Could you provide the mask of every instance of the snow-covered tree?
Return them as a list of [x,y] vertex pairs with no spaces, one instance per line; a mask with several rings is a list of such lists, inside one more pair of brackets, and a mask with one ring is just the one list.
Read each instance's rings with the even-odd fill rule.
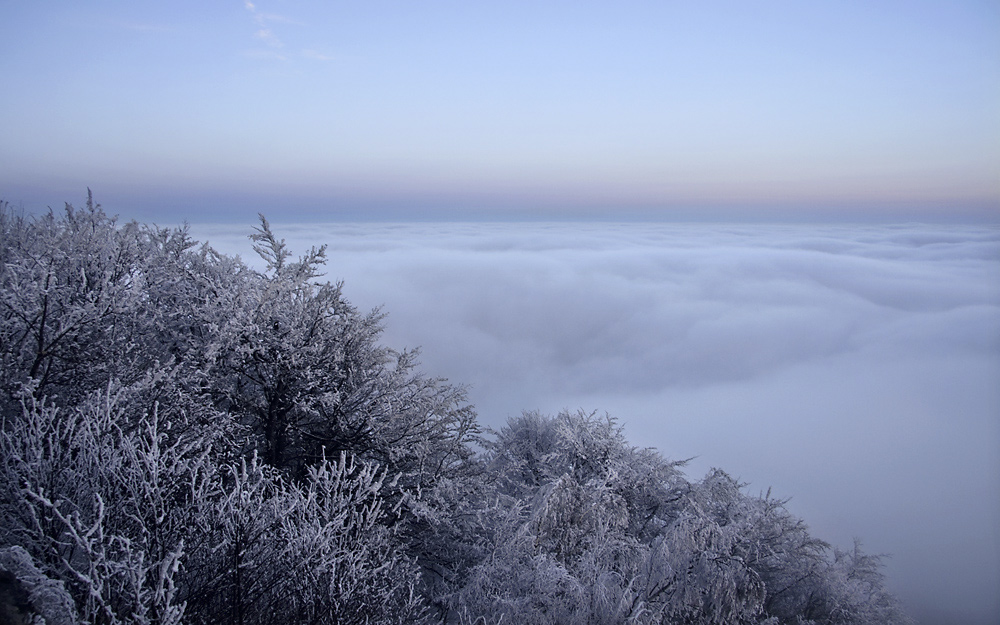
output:
[[325,459],[310,469],[303,483],[288,482],[276,469],[253,457],[225,470],[221,476],[220,496],[206,506],[196,520],[200,544],[184,562],[187,623],[246,625],[268,623],[419,623],[424,617],[423,599],[416,592],[419,572],[402,551],[402,545],[382,522],[385,511],[381,492],[386,475],[371,465],[360,465],[344,456],[334,463]]
[[485,517],[480,532],[488,538],[483,559],[468,570],[460,589],[445,598],[451,612],[472,623],[478,615],[491,621],[620,623],[625,622],[653,622],[653,616],[641,599],[640,579],[651,550],[646,541],[675,518],[677,502],[683,497],[686,485],[676,467],[653,452],[629,447],[619,426],[610,418],[564,413],[552,418],[531,412],[510,420],[487,447],[485,479],[496,485],[493,497],[511,512]]
[[19,622],[28,623],[37,622],[39,616],[46,625],[75,625],[79,622],[74,603],[62,582],[49,578],[36,567],[30,555],[20,546],[0,547],[0,595],[4,600],[0,606],[0,621],[13,624]]
[[0,269],[0,371],[6,403],[30,380],[37,395],[77,396],[108,383],[109,377],[118,374],[137,353],[129,339],[131,318],[129,305],[139,253],[136,227],[133,223],[121,228],[88,196],[86,210],[77,210],[68,204],[62,219],[51,212],[31,221],[6,209],[0,212],[0,256],[4,261]]
[[147,397],[148,383],[127,390],[113,386],[85,397],[78,406],[63,409],[33,397],[26,398],[20,418],[4,418],[0,435],[0,510],[3,520],[0,543],[23,547],[46,577],[64,582],[83,620],[98,623],[180,623],[184,607],[178,600],[178,571],[185,552],[185,539],[190,530],[189,515],[196,505],[212,496],[214,466],[210,460],[210,440],[171,435],[172,425],[159,414],[157,403],[135,415],[129,413]]
[[487,447],[485,476],[495,489],[483,497],[509,512],[482,517],[477,532],[488,539],[480,548],[481,558],[455,583],[456,589],[441,598],[453,620],[462,623],[524,622],[745,624],[856,623],[905,623],[904,618],[880,582],[877,560],[863,554],[830,554],[828,545],[811,537],[803,523],[789,514],[780,500],[746,495],[741,484],[717,469],[696,484],[686,481],[677,464],[666,461],[654,451],[630,447],[615,420],[584,413],[563,413],[553,417],[530,412],[510,420]]
[[377,311],[362,315],[342,296],[341,285],[317,281],[326,254],[323,248],[313,249],[294,263],[283,241],[276,239],[264,217],[254,237],[256,251],[268,262],[267,272],[248,279],[239,288],[228,293],[218,339],[220,346],[212,373],[225,407],[248,428],[264,462],[300,477],[326,454],[351,453],[404,473],[404,482],[422,483],[446,472],[470,455],[466,442],[475,431],[475,414],[466,403],[463,391],[417,373],[414,353],[397,353],[378,344],[383,316]]
[[88,197],[86,207],[30,219],[0,207],[0,586],[17,595],[15,612],[52,623],[214,624],[313,623],[655,623],[784,625],[906,623],[897,603],[884,587],[878,556],[829,548],[775,498],[747,495],[743,486],[719,469],[693,483],[654,450],[631,447],[615,419],[581,412],[548,416],[527,411],[484,439],[462,389],[419,373],[415,352],[396,352],[379,344],[384,316],[377,310],[363,315],[344,298],[341,285],[320,280],[326,250],[314,248],[296,260],[263,217],[252,239],[267,268],[261,273],[192,240],[186,229],[119,224]]

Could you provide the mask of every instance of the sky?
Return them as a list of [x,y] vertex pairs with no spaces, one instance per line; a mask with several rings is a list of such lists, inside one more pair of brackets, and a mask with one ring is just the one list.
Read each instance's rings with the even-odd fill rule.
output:
[[[888,583],[920,625],[994,625],[1000,621],[1000,354],[1000,226],[922,224],[526,223],[340,223],[275,224],[275,231],[297,253],[328,243],[327,280],[343,280],[345,297],[364,312],[380,305],[387,314],[383,342],[397,349],[421,347],[421,371],[467,386],[482,425],[496,429],[523,410],[605,412],[620,421],[632,445],[655,448],[672,460],[691,459],[684,471],[695,481],[717,466],[746,483],[749,494],[770,491],[808,524],[814,536],[848,550],[857,536],[869,553],[886,553]],[[196,238],[262,267],[247,238],[253,225],[191,225]]]
[[32,212],[82,200],[89,186],[98,200],[129,217],[172,221],[206,218],[244,222],[258,211],[319,220],[602,218],[938,219],[996,221],[1000,215],[1000,4],[992,1],[773,2],[453,2],[447,1],[351,3],[303,0],[137,2],[133,0],[0,2],[0,198]]

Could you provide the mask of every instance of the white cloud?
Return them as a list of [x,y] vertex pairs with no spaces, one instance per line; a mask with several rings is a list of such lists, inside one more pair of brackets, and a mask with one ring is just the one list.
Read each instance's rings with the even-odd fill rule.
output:
[[271,29],[267,28],[261,28],[255,34],[255,36],[269,46],[275,48],[279,48],[283,47],[283,43],[276,37]]
[[296,23],[292,20],[279,15],[259,12],[255,4],[247,0],[245,0],[244,6],[251,14],[259,27],[254,36],[272,48],[280,48],[284,46],[282,40],[278,38],[268,24],[271,22]]
[[[271,25],[278,24],[302,26],[302,22],[280,14],[266,13],[259,11],[256,5],[249,1],[245,1],[244,5],[258,27],[253,36],[269,48],[270,52],[258,50],[252,51],[245,55],[253,58],[287,60],[287,56],[273,51],[285,48],[284,40],[278,36]],[[305,48],[300,51],[299,56],[308,59],[322,61],[335,60],[333,57],[314,48]]]

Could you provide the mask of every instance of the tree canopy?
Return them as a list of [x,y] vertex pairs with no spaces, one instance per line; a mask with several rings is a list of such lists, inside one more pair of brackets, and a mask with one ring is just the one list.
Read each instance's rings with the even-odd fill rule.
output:
[[380,311],[360,312],[344,298],[341,284],[323,281],[324,247],[294,258],[263,216],[251,239],[267,267],[261,272],[192,239],[186,229],[119,223],[88,196],[85,206],[28,218],[3,205],[0,222],[0,589],[13,598],[0,608],[23,622],[129,624],[232,623],[538,623],[845,624],[906,623],[907,619],[883,584],[879,557],[855,548],[842,552],[811,536],[806,525],[770,496],[754,496],[720,469],[695,482],[655,450],[632,447],[614,418],[581,412],[547,415],[526,411],[498,431],[482,432],[463,388],[420,373],[416,352],[398,352],[379,344],[384,318]]

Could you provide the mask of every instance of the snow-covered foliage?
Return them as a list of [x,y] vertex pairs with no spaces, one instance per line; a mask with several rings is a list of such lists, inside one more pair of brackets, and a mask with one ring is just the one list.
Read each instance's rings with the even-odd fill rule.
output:
[[736,481],[718,469],[693,485],[684,478],[677,463],[666,462],[655,451],[629,446],[613,420],[584,413],[549,416],[527,413],[510,421],[487,446],[483,484],[494,484],[490,496],[509,512],[483,517],[477,535],[489,537],[480,557],[452,594],[443,598],[456,623],[688,623],[707,624],[769,623],[902,623],[907,621],[880,582],[877,558],[860,553],[830,553],[828,545],[810,537],[804,524],[790,515],[779,500],[747,495]]
[[387,474],[370,465],[360,465],[343,455],[335,462],[324,459],[310,469],[304,482],[294,485],[255,456],[225,470],[219,496],[197,521],[199,546],[186,561],[188,584],[188,623],[420,623],[426,610],[415,589],[419,572],[401,550],[392,530],[384,524],[385,502],[381,494]]
[[860,550],[841,552],[816,539],[776,499],[752,496],[721,470],[693,483],[654,450],[631,447],[614,419],[586,414],[524,414],[483,438],[462,389],[420,374],[413,352],[397,353],[380,345],[381,312],[360,313],[343,298],[341,286],[319,280],[326,251],[315,248],[296,261],[263,218],[252,240],[268,268],[261,273],[190,239],[186,231],[117,223],[88,198],[86,209],[28,219],[0,209],[0,580],[17,598],[10,608],[30,622],[130,624],[399,623],[532,623],[865,624],[906,622],[884,587],[878,558]]
[[63,581],[76,600],[80,615],[86,622],[123,623],[179,623],[184,607],[178,601],[178,568],[184,555],[189,511],[211,495],[211,466],[205,441],[178,436],[171,442],[170,424],[162,423],[156,407],[131,424],[124,403],[140,399],[137,394],[110,387],[104,392],[95,392],[73,408],[59,408],[43,400],[25,399],[21,418],[5,419],[0,435],[3,527],[0,534],[4,543],[22,546],[46,574]]
[[78,619],[73,601],[61,582],[49,578],[38,570],[29,554],[21,546],[0,547],[0,579],[12,596],[19,589],[24,596],[9,602],[5,611],[0,611],[0,617],[5,618],[4,622],[16,622],[15,617],[29,623],[32,616],[41,618],[46,625],[76,625]]
[[342,297],[340,284],[314,282],[325,259],[324,249],[314,249],[296,262],[291,262],[283,241],[277,240],[262,216],[255,247],[268,264],[268,271],[229,293],[224,307],[227,316],[217,339],[220,346],[212,372],[222,381],[219,390],[228,409],[246,424],[266,463],[302,472],[326,453],[352,452],[403,473],[405,482],[419,483],[436,478],[469,455],[462,441],[474,430],[474,414],[465,403],[463,391],[415,373],[415,354],[394,352],[377,344],[383,316],[376,311],[362,315]]

